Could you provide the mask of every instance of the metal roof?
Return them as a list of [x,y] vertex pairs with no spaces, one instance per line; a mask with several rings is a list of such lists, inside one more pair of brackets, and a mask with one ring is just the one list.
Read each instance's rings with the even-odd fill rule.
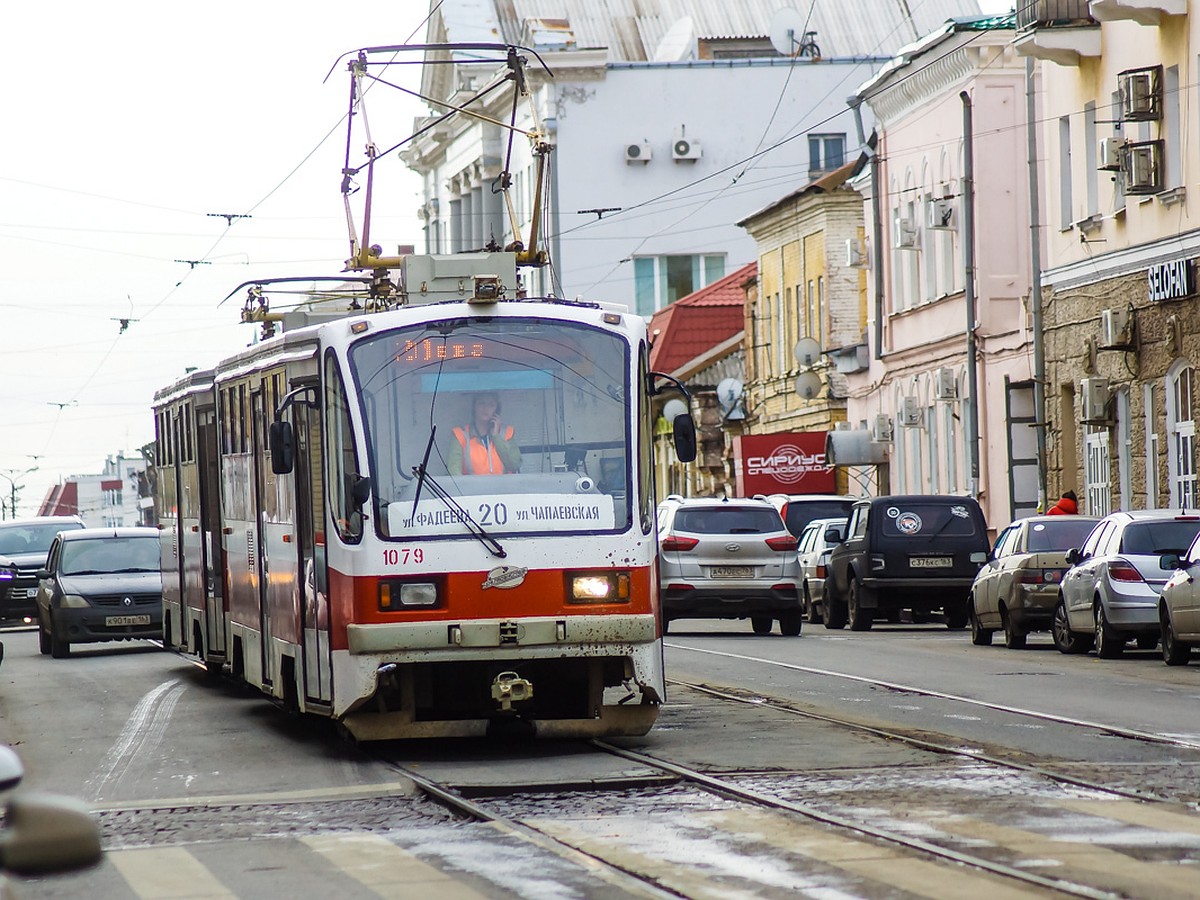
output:
[[498,40],[520,44],[528,23],[536,32],[538,20],[568,20],[576,48],[609,48],[609,62],[655,61],[658,48],[672,26],[679,26],[673,37],[688,31],[682,20],[691,19],[691,39],[765,37],[770,33],[773,17],[782,10],[791,10],[792,21],[807,22],[803,30],[814,31],[823,57],[889,56],[956,17],[981,15],[978,0],[927,0],[916,4],[905,0],[827,0],[823,3],[779,0],[547,0],[429,0],[433,10],[429,39],[453,41]]

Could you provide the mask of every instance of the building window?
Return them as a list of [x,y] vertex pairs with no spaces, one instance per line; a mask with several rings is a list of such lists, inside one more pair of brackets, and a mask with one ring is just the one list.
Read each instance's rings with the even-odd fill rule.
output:
[[1072,227],[1072,199],[1071,182],[1072,172],[1071,163],[1070,120],[1068,116],[1064,116],[1059,119],[1059,165],[1060,199],[1060,229],[1065,231]]
[[651,316],[655,311],[724,277],[725,273],[725,256],[721,254],[678,255],[643,257],[634,257],[635,299],[638,315]]
[[841,134],[812,134],[808,135],[809,157],[809,178],[816,177],[823,173],[832,171],[842,166],[844,162],[845,150],[845,133]]
[[1107,516],[1111,510],[1111,490],[1109,480],[1110,461],[1109,454],[1109,439],[1107,427],[1102,426],[1089,429],[1085,437],[1085,485],[1087,508],[1087,514],[1095,516]]
[[1154,385],[1146,382],[1143,386],[1143,402],[1146,440],[1145,445],[1145,498],[1143,506],[1147,509],[1157,509],[1158,497],[1158,435],[1155,428],[1154,417]]
[[1178,507],[1195,507],[1197,502],[1195,444],[1195,425],[1192,408],[1194,368],[1183,362],[1177,362],[1168,372],[1166,393],[1168,406],[1167,413],[1169,448],[1169,472],[1171,505]]
[[1084,145],[1086,177],[1086,214],[1090,217],[1100,213],[1098,182],[1098,168],[1097,113],[1095,103],[1089,102],[1084,107]]

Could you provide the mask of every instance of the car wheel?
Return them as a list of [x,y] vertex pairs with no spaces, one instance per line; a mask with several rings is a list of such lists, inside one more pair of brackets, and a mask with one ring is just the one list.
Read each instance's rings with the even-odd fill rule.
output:
[[983,627],[980,620],[978,611],[974,607],[973,597],[970,603],[972,611],[970,623],[972,643],[977,646],[988,646],[992,644],[994,631]]
[[1092,635],[1083,635],[1073,632],[1070,627],[1065,608],[1065,601],[1060,597],[1059,601],[1055,608],[1052,626],[1052,638],[1057,649],[1063,654],[1080,654],[1088,652],[1091,648],[1094,639]]
[[1006,648],[1011,649],[1024,649],[1026,646],[1026,633],[1018,628],[1013,622],[1006,608],[1007,607],[1001,606],[1000,611],[1001,623],[1004,631]]
[[959,630],[967,627],[969,620],[969,609],[965,602],[952,606],[947,606],[944,611],[944,616],[947,627],[952,630]]
[[1094,608],[1095,632],[1095,646],[1098,658],[1109,659],[1118,658],[1124,653],[1124,639],[1112,627],[1108,621],[1102,603],[1097,599]]
[[817,624],[823,621],[823,616],[821,607],[814,602],[808,594],[806,586],[805,612],[807,621],[811,624]]
[[867,631],[871,629],[873,622],[873,609],[863,607],[862,602],[864,590],[857,580],[852,578],[849,585],[847,608],[848,621],[851,631]]
[[779,621],[781,634],[788,636],[797,636],[801,634],[803,618],[799,612],[780,614]]
[[827,579],[822,606],[823,625],[827,629],[838,630],[844,628],[847,622],[847,614],[846,605],[838,599],[833,589],[832,582]]
[[1157,635],[1151,634],[1141,634],[1136,637],[1136,647],[1140,650],[1154,650],[1158,645],[1159,639]]
[[38,624],[39,650],[42,655],[49,655],[51,651],[51,644],[50,637],[44,626],[43,621],[39,615]]
[[62,640],[55,635],[52,626],[49,635],[50,654],[53,658],[58,659],[66,658],[70,652],[70,645],[68,641]]
[[751,621],[753,632],[757,635],[765,635],[770,633],[773,625],[773,619],[768,616],[752,616]]
[[1172,624],[1166,606],[1161,606],[1159,611],[1161,635],[1161,645],[1164,662],[1169,666],[1179,666],[1186,665],[1190,659],[1191,651],[1190,645],[1178,640],[1174,633]]

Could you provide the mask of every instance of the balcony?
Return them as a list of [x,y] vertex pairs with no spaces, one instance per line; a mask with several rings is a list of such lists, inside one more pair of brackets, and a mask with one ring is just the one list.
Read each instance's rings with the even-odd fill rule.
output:
[[1114,21],[1127,20],[1150,26],[1160,25],[1164,16],[1181,16],[1187,14],[1187,0],[1091,0],[1089,5],[1091,16],[1098,21]]
[[[1091,14],[1088,0],[1027,0],[1017,5],[1017,36],[1013,46],[1019,54],[1068,66],[1078,66],[1082,58],[1098,58],[1101,52],[1101,39],[1099,23]],[[1159,0],[1159,2],[1177,2],[1177,0]]]

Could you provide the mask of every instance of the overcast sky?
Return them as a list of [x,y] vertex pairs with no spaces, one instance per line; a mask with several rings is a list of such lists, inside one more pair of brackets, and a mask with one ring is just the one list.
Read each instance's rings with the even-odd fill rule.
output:
[[[67,475],[100,472],[106,456],[136,449],[153,439],[152,396],[157,389],[252,342],[255,326],[237,324],[241,295],[217,305],[242,280],[279,275],[337,275],[350,252],[339,184],[345,153],[349,79],[343,54],[361,47],[424,41],[425,0],[410,0],[361,8],[314,0],[218,0],[190,6],[123,0],[111,4],[67,0],[49,7],[17,2],[6,6],[0,45],[4,137],[0,144],[0,413],[0,494],[9,497],[11,476],[22,485],[17,513],[34,514],[48,487]],[[378,164],[372,239],[390,250],[403,243],[421,244],[416,216],[419,183],[394,154]],[[406,137],[424,105],[390,89],[376,88],[367,97],[372,136],[383,149]],[[417,89],[419,67],[391,67],[388,79]],[[353,164],[361,161],[362,131],[356,131]],[[212,213],[250,214],[231,224]],[[194,267],[174,260],[205,260]]]

